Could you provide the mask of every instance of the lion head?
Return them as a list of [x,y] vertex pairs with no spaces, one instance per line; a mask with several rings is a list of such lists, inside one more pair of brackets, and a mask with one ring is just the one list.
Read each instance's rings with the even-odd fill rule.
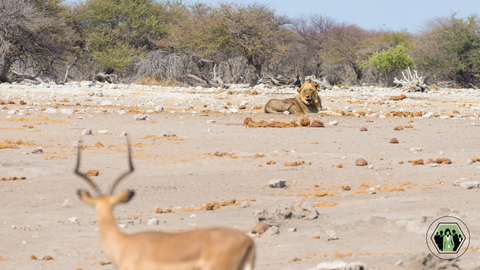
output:
[[300,95],[301,99],[306,105],[310,105],[317,100],[318,94],[318,89],[319,85],[318,83],[314,83],[312,80],[308,79],[308,80],[304,82],[302,86],[297,90]]

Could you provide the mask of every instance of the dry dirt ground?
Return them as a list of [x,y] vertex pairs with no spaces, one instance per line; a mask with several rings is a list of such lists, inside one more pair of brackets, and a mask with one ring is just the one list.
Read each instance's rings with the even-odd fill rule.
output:
[[[475,90],[442,89],[428,93],[405,93],[406,99],[393,101],[389,98],[402,94],[401,90],[370,87],[324,90],[320,92],[325,108],[346,114],[342,116],[307,115],[308,120],[321,120],[326,126],[322,128],[299,127],[291,128],[245,128],[243,119],[289,122],[303,118],[296,115],[268,115],[260,108],[268,99],[294,96],[295,89],[250,88],[240,85],[228,89],[173,88],[126,85],[92,85],[86,82],[61,86],[0,84],[0,98],[5,104],[0,106],[0,177],[11,181],[0,181],[0,269],[110,269],[101,247],[92,207],[79,202],[75,191],[89,186],[72,172],[77,155],[74,145],[84,129],[91,129],[94,134],[84,137],[82,170],[99,169],[99,175],[93,178],[104,190],[127,168],[125,137],[120,133],[127,132],[132,142],[135,172],[120,184],[117,190],[134,189],[137,193],[132,201],[115,209],[117,221],[126,233],[154,230],[176,232],[212,226],[234,228],[249,234],[255,226],[255,212],[299,200],[305,200],[315,205],[319,215],[315,220],[289,219],[280,224],[280,234],[253,236],[257,248],[255,269],[315,269],[318,263],[335,261],[362,262],[372,269],[408,269],[411,255],[428,251],[425,234],[429,225],[439,216],[452,215],[464,221],[470,230],[470,246],[457,263],[464,270],[480,266],[479,188],[465,189],[452,185],[454,181],[476,181],[480,170],[480,163],[467,164],[467,160],[480,157],[480,123],[478,119],[480,96]],[[199,209],[206,203],[229,201],[235,198],[236,204],[209,211]],[[287,188],[270,188],[267,183],[273,179],[286,179]],[[428,164],[427,159],[448,158],[452,164]],[[338,239],[328,241],[326,230],[336,231]],[[364,158],[370,166],[354,166],[357,158]],[[312,165],[285,166],[293,161],[303,161]],[[148,226],[146,221],[157,217],[159,225]],[[425,165],[414,165],[408,161],[423,159]],[[157,207],[173,213],[154,213]],[[137,114],[149,116],[144,120],[135,120]],[[163,106],[163,112],[154,112],[157,106]],[[398,144],[388,143],[394,137],[398,139]],[[39,146],[44,152],[31,153]],[[245,201],[250,202],[247,208],[240,205]],[[367,192],[373,186],[375,194]],[[41,260],[49,255],[53,260]],[[400,125],[404,130],[393,130]],[[287,232],[294,227],[297,232]]]

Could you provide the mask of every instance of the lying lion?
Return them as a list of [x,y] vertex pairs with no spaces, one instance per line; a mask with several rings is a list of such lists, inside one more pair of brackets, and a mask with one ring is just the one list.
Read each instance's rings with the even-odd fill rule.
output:
[[290,98],[281,100],[277,99],[273,99],[269,100],[265,106],[265,113],[283,113],[287,111],[291,114],[296,114],[317,113],[323,110],[320,97],[318,95],[318,90],[319,84],[309,79],[297,90],[298,94],[294,98]]

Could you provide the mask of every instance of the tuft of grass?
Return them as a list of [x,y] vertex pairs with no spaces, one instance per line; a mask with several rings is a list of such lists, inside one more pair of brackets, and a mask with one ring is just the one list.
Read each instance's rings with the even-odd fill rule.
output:
[[438,86],[434,84],[433,84],[428,87],[432,90],[439,90],[440,89],[439,86]]

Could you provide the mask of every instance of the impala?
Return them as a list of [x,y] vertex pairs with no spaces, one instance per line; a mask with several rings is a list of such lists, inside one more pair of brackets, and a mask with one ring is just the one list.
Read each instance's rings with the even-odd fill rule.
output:
[[129,170],[124,173],[114,181],[108,195],[102,195],[100,188],[86,175],[79,171],[81,156],[81,146],[79,142],[75,174],[82,178],[94,189],[98,196],[93,198],[86,190],[78,190],[78,195],[82,201],[93,206],[94,208],[104,254],[117,269],[124,270],[182,269],[209,270],[252,270],[255,254],[255,249],[253,241],[243,233],[232,229],[216,228],[200,229],[179,233],[169,233],[158,231],[143,232],[129,235],[121,232],[116,224],[112,208],[119,203],[128,203],[134,195],[134,190],[122,191],[117,195],[113,194],[116,187],[124,178],[135,170],[132,163],[130,142],[127,137]]

